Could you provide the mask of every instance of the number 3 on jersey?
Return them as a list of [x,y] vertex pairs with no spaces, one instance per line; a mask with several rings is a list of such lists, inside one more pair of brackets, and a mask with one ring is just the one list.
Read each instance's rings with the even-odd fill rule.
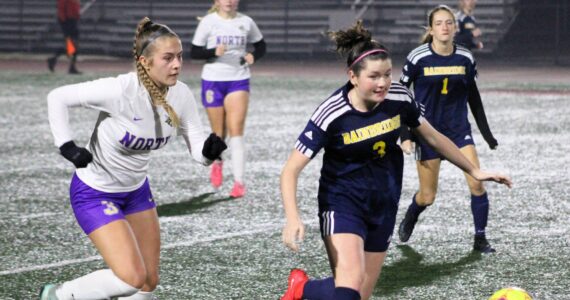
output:
[[373,145],[373,149],[378,155],[381,159],[386,153],[385,149],[386,147],[386,143],[383,141],[378,141]]
[[447,85],[448,87],[448,77],[444,78],[443,82],[443,86],[441,92],[441,94],[446,95],[444,94],[448,94]]

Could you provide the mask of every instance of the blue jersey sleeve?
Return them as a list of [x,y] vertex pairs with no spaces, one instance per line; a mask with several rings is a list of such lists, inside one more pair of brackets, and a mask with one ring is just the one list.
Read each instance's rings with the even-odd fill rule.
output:
[[408,58],[402,70],[402,73],[400,79],[400,83],[404,85],[409,88],[411,85],[415,80],[418,73],[418,67],[412,63]]
[[294,147],[300,152],[311,159],[315,157],[320,150],[326,145],[328,139],[325,131],[320,128],[311,120],[310,120],[303,131],[300,135]]
[[417,102],[412,98],[410,102],[405,105],[402,115],[402,121],[403,125],[405,125],[411,128],[415,128],[419,126],[423,117],[421,113],[421,110]]

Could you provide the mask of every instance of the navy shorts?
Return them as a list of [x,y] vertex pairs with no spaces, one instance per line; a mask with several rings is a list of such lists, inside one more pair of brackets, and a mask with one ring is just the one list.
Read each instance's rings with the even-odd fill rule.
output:
[[[415,156],[416,160],[421,161],[436,159],[444,159],[439,153],[434,150],[428,145],[420,141],[417,141],[415,151]],[[448,137],[458,148],[461,148],[468,145],[474,145],[473,137],[470,131],[456,138],[452,138]]]
[[385,252],[389,247],[395,224],[396,216],[391,217],[387,216],[383,218],[381,223],[373,223],[365,221],[362,217],[346,213],[331,211],[324,211],[318,214],[319,216],[321,235],[323,239],[334,234],[347,233],[355,234],[361,237],[364,241],[364,250],[367,252]]
[[71,205],[78,223],[87,236],[93,231],[113,221],[124,219],[126,215],[132,214],[150,209],[156,207],[147,178],[141,187],[133,191],[129,192],[110,193],[97,190],[92,188],[86,184],[74,174],[70,187],[70,193]]
[[249,83],[249,79],[243,79],[245,80],[231,81],[212,81],[202,80],[202,86],[201,97],[204,107],[222,107],[224,104],[224,100],[227,95],[233,92],[240,91],[245,91],[249,92],[250,88]]

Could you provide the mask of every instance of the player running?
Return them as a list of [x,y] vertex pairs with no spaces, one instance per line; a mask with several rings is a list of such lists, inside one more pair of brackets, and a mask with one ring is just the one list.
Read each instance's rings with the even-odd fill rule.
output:
[[[147,17],[138,24],[133,50],[137,71],[115,77],[59,87],[48,94],[48,114],[53,135],[62,155],[77,167],[70,188],[71,204],[78,223],[96,247],[108,267],[58,285],[48,284],[41,290],[40,300],[107,299],[117,296],[121,299],[140,300],[151,299],[159,280],[160,231],[156,208],[147,177],[151,151],[165,147],[176,134],[182,135],[194,160],[206,166],[219,157],[227,145],[213,133],[206,139],[203,133],[194,97],[188,87],[177,80],[182,66],[182,48],[180,38],[167,26],[151,22]],[[94,131],[86,148],[75,146],[69,124],[68,108],[80,106],[100,111]]]
[[[266,54],[266,46],[261,33],[255,22],[249,17],[237,11],[239,0],[215,0],[212,8],[206,16],[202,18],[197,28],[192,41],[191,55],[192,59],[206,59],[202,72],[202,87],[201,98],[208,115],[212,131],[223,138],[227,137],[226,127],[229,134],[229,143],[234,181],[230,196],[234,198],[244,197],[246,191],[244,174],[245,170],[245,156],[244,129],[249,99],[250,83],[250,72],[249,67]],[[211,183],[213,187],[218,188],[223,184],[223,163],[220,158],[212,164],[211,175]],[[246,52],[247,43],[253,43],[254,52]]]
[[402,84],[392,81],[392,64],[389,51],[379,43],[371,39],[371,33],[365,29],[360,21],[348,30],[330,33],[338,52],[347,58],[346,64],[349,80],[318,107],[299,136],[294,149],[284,167],[281,176],[281,189],[286,219],[282,234],[283,243],[294,251],[300,250],[297,242],[304,238],[304,226],[298,210],[296,193],[299,174],[317,153],[324,148],[323,164],[319,183],[318,198],[320,229],[327,252],[333,276],[319,280],[309,280],[304,271],[295,268],[290,274],[286,293],[282,296],[281,300],[315,299],[338,300],[369,299],[380,274],[393,231],[402,187],[403,155],[397,143],[402,125],[409,126],[430,145],[450,161],[477,180],[490,180],[511,186],[510,178],[500,174],[484,172],[470,162],[450,140],[435,130],[424,118],[410,91]]
[[[455,18],[450,8],[442,5],[435,8],[429,13],[427,30],[423,39],[423,44],[409,53],[399,82],[409,87],[413,84],[415,98],[419,104],[427,120],[439,131],[451,140],[474,166],[479,167],[479,162],[468,117],[468,103],[483,137],[491,149],[495,149],[498,145],[489,128],[476,82],[477,72],[475,59],[469,50],[452,42],[456,29]],[[418,192],[414,194],[412,201],[399,227],[399,237],[402,242],[407,242],[412,234],[419,216],[429,205],[433,204],[436,197],[441,160],[446,158],[441,155],[428,143],[411,136],[416,143],[416,157],[420,186]],[[474,250],[486,253],[496,252],[487,241],[485,232],[489,210],[489,200],[482,182],[465,173],[465,177],[471,194],[471,208],[475,224]],[[411,153],[410,133],[405,128],[402,132],[402,147],[407,154]]]

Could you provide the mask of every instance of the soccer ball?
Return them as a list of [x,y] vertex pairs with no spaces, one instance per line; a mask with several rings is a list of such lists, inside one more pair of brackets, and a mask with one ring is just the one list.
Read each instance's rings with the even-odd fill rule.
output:
[[508,288],[504,288],[494,293],[489,299],[490,300],[532,300],[531,296],[524,290],[520,288],[514,287],[510,287]]

